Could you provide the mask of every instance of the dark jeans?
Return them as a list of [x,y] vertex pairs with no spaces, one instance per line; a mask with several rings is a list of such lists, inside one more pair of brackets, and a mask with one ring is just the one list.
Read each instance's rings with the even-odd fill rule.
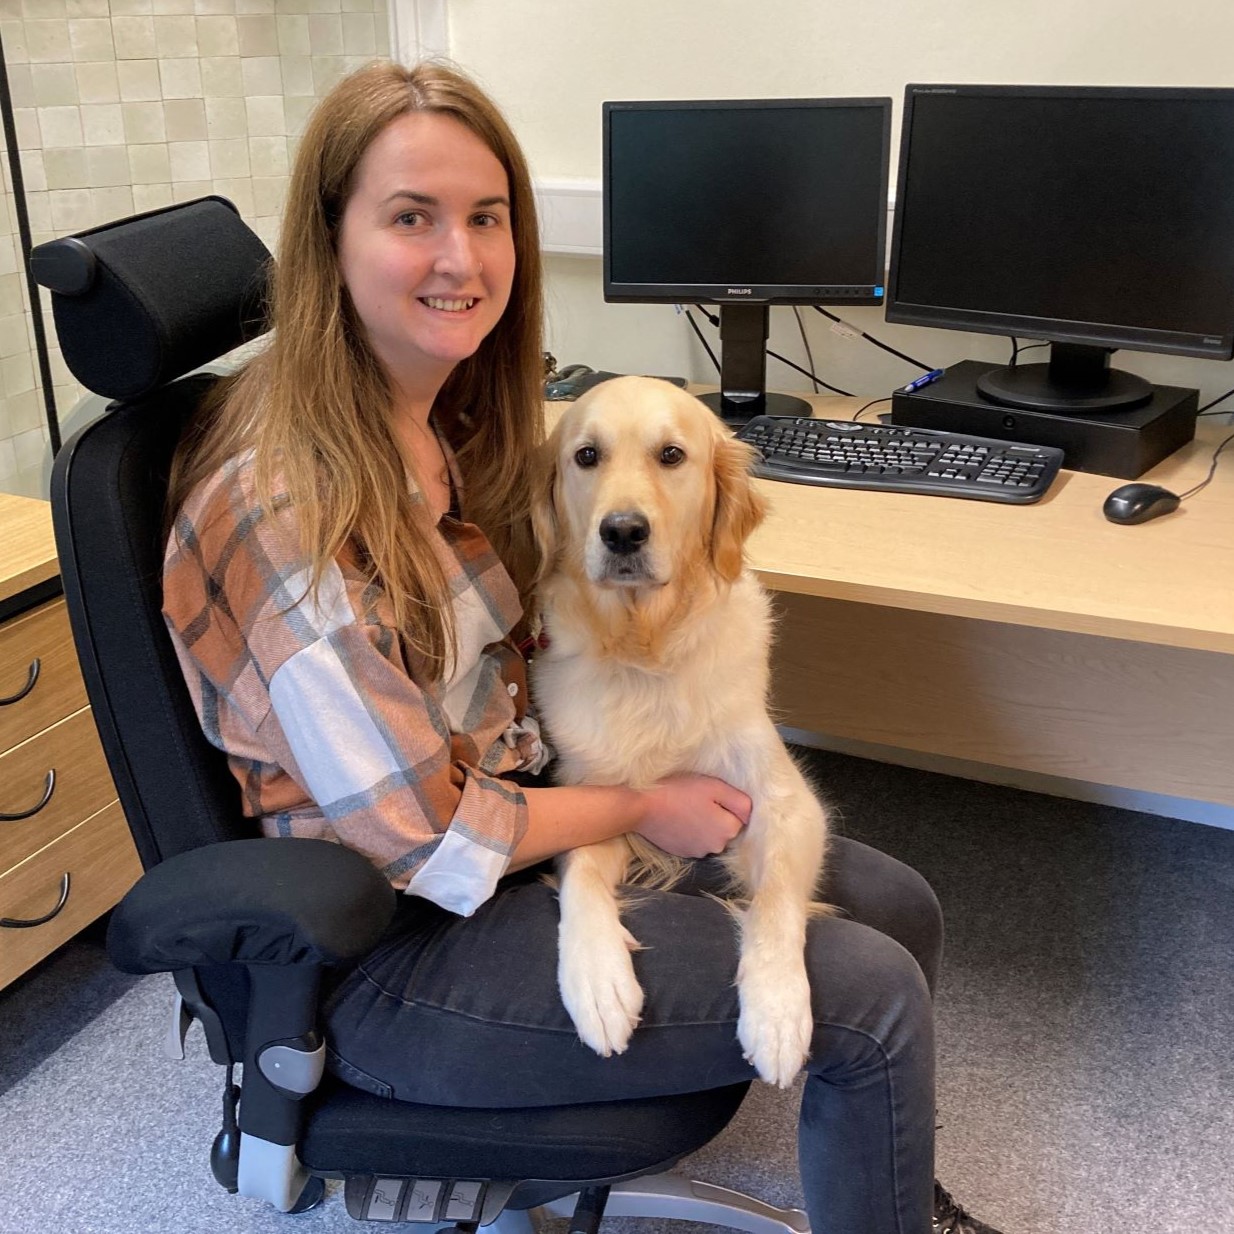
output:
[[[336,987],[327,1005],[327,1029],[335,1074],[361,1088],[412,1102],[473,1107],[537,1106],[652,1096],[728,1085],[752,1077],[737,1040],[736,931],[726,909],[700,892],[713,885],[714,865],[702,861],[690,882],[671,892],[637,892],[623,918],[644,947],[633,959],[646,996],[643,1018],[624,1054],[603,1060],[579,1041],[557,991],[556,970],[558,912],[554,893],[533,871],[511,877],[471,918],[459,918],[422,899],[406,898],[386,939]],[[915,871],[866,845],[833,838],[821,894],[842,913],[810,922],[806,951],[817,1019],[800,1112],[798,1147],[803,1192],[813,1227],[855,1234],[927,1234],[931,1219],[934,1113],[933,987],[942,951],[942,918],[933,892]]]

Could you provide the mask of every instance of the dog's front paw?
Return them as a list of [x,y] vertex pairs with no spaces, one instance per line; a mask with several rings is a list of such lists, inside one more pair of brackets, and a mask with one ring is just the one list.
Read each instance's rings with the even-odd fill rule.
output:
[[558,975],[562,999],[582,1041],[603,1058],[624,1052],[641,1015],[644,995],[634,972],[630,951],[638,948],[637,940],[622,926],[618,925],[616,931],[602,936],[594,933],[583,943],[564,948],[560,957]]
[[743,976],[739,982],[740,1004],[738,1035],[746,1060],[751,1063],[765,1082],[785,1088],[791,1085],[807,1059],[814,1026],[808,979],[803,971],[793,976],[764,974],[758,977]]

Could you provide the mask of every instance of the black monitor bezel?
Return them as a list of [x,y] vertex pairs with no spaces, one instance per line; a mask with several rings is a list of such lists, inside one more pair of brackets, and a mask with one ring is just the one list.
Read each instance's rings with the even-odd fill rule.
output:
[[943,93],[971,96],[1083,98],[1087,97],[1183,99],[1234,98],[1234,88],[1206,87],[1038,86],[971,84],[909,83],[905,88],[901,127],[885,315],[887,322],[1023,338],[1223,360],[1234,358],[1234,320],[1229,332],[1220,337],[1104,323],[1083,322],[904,302],[898,296],[900,254],[905,210],[905,191],[916,98]]
[[[890,97],[741,99],[731,100],[641,100],[605,101],[602,105],[603,141],[603,298],[609,303],[705,303],[709,304],[752,303],[787,305],[882,305],[885,299],[892,101]],[[662,110],[714,110],[804,108],[861,107],[882,111],[880,209],[878,213],[876,257],[879,277],[869,293],[862,287],[822,287],[812,284],[766,284],[742,285],[740,289],[714,284],[683,284],[614,282],[611,269],[612,216],[610,187],[611,117],[615,112]]]

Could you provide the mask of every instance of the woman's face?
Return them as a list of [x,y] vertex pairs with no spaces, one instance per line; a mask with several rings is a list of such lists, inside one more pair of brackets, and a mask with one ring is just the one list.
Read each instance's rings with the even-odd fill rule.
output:
[[507,307],[516,267],[508,181],[503,165],[483,141],[455,118],[433,112],[414,112],[399,116],[377,135],[356,168],[352,192],[342,215],[338,247],[339,270],[373,349],[393,379],[408,393],[433,395],[457,363],[473,354]]

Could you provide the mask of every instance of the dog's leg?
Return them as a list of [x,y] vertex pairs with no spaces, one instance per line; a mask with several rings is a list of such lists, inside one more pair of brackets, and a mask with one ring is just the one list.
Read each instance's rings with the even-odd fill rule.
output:
[[743,758],[746,790],[754,800],[754,810],[734,864],[750,891],[750,903],[741,917],[741,955],[738,973],[740,1007],[738,1035],[746,1057],[764,1080],[784,1088],[791,1084],[807,1058],[814,1025],[804,953],[806,924],[823,860],[826,836],[826,814],[769,724],[768,731]]
[[642,1011],[643,993],[635,974],[630,954],[639,944],[621,923],[615,891],[627,868],[631,852],[623,836],[563,853],[558,859],[560,913],[558,979],[562,999],[583,1042],[604,1057],[624,1052]]

